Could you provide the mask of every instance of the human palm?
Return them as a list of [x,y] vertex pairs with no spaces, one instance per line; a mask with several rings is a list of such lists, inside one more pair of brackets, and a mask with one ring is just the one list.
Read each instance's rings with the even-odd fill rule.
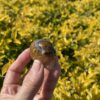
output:
[[40,61],[36,60],[34,62],[31,68],[27,74],[26,75],[21,85],[20,83],[21,77],[20,73],[21,75],[22,70],[23,70],[25,65],[28,64],[31,59],[30,54],[29,55],[30,51],[31,50],[27,49],[25,51],[20,54],[16,60],[10,67],[8,70],[8,71],[4,80],[4,81],[0,96],[0,100],[50,100],[52,99],[52,95],[58,79],[60,72],[60,68],[58,62],[56,65],[54,69],[50,70],[47,69],[43,67],[42,63]]

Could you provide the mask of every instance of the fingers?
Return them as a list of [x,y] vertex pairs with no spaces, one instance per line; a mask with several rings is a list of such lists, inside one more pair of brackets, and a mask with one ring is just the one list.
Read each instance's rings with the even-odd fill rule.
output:
[[4,81],[4,85],[13,84],[17,84],[18,83],[20,78],[20,74],[22,71],[24,67],[30,60],[31,59],[30,55],[30,51],[31,50],[27,49],[25,50],[20,54],[16,60],[10,67],[11,68],[9,68]]
[[41,90],[40,89],[40,94],[42,98],[43,96],[43,99],[47,99],[48,100],[48,98],[51,98],[56,85],[60,74],[60,67],[58,63],[58,60],[57,63],[54,69],[52,70],[50,70],[44,69],[44,78]]
[[20,100],[20,96],[21,98],[21,100],[28,100],[32,100],[32,99],[39,89],[43,81],[44,75],[43,65],[42,65],[40,61],[36,60],[35,60],[33,64],[31,69],[30,70],[27,74],[25,78],[24,79],[22,86],[17,96],[18,97],[17,100]]

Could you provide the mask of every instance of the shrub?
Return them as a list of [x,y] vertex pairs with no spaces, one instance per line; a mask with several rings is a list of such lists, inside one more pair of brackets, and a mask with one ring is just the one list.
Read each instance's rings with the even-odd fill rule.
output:
[[2,84],[3,78],[7,71],[10,65],[16,58],[24,49],[29,47],[31,42],[37,39],[44,38],[50,39],[50,40],[54,45],[57,51],[57,54],[59,58],[59,62],[61,66],[61,75],[59,79],[58,83],[54,92],[53,100],[99,100],[100,98],[99,93],[100,95],[100,0],[22,0],[0,0],[0,83],[2,87]]

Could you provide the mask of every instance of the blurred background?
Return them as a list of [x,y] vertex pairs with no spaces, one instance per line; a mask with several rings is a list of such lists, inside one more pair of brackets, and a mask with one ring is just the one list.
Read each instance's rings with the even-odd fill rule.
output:
[[[2,87],[2,83],[5,75],[9,67],[21,52],[25,49],[29,47],[31,42],[37,39],[44,38],[49,39],[53,44],[57,52],[57,56],[59,57],[59,62],[61,66],[61,74],[53,96],[53,100],[100,100],[100,0],[0,0],[0,88]],[[28,67],[26,66],[24,73],[28,70]]]

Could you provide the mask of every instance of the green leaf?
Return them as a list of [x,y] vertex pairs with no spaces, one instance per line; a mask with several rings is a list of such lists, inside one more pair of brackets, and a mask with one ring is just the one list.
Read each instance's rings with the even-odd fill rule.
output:
[[9,62],[7,63],[1,68],[2,76],[6,73],[8,69],[14,60],[9,60]]

